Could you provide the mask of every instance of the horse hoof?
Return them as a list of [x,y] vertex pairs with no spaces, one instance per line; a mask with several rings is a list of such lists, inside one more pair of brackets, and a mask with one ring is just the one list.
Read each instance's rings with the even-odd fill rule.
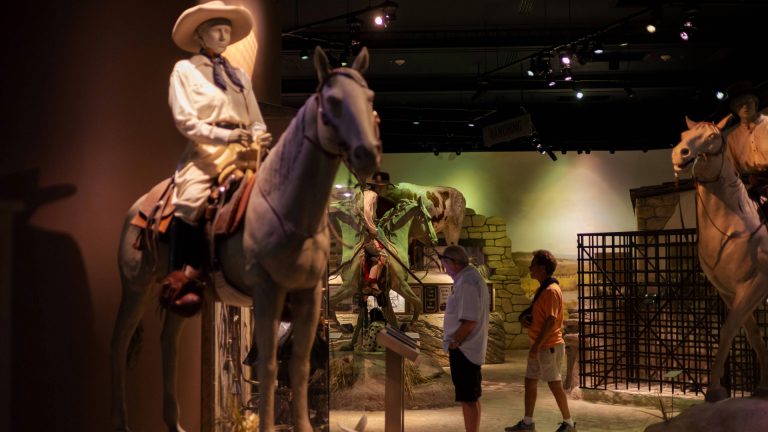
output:
[[727,390],[723,387],[718,388],[710,389],[706,392],[705,399],[706,402],[717,402],[728,398],[729,394]]

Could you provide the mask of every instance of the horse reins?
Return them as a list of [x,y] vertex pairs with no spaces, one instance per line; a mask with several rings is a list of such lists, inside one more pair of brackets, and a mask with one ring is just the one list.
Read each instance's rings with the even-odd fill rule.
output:
[[[722,171],[724,166],[726,142],[722,134],[719,134],[721,143],[720,149],[716,152],[710,153],[703,152],[698,155],[695,160],[692,169],[693,178],[695,185],[702,184],[706,184],[718,182],[722,179]],[[721,156],[721,161],[717,176],[711,180],[700,180],[696,177],[695,170],[696,163],[702,155],[706,158]],[[740,235],[734,235],[724,232],[715,222],[704,205],[702,203],[702,209],[710,223],[718,232],[728,239],[744,238],[745,236]],[[756,234],[766,223],[764,222],[759,224],[757,228],[750,233],[746,237],[750,238]],[[695,187],[697,198],[700,202],[703,200],[699,189]],[[708,124],[716,128],[718,128],[713,124]]]

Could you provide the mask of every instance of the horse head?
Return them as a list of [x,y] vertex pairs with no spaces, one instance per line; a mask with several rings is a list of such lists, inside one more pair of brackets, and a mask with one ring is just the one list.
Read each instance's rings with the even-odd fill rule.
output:
[[321,48],[317,47],[314,54],[314,62],[319,81],[317,92],[320,119],[319,126],[320,141],[324,152],[334,155],[340,155],[359,178],[367,178],[378,169],[382,151],[378,128],[379,120],[373,108],[374,92],[369,89],[362,75],[368,67],[369,58],[367,48],[362,48],[351,67],[343,67],[331,69],[328,58]]
[[[724,140],[721,132],[732,116],[728,115],[717,124],[709,122],[695,122],[686,117],[686,122],[689,129],[681,134],[681,141],[673,148],[672,155],[672,161],[674,170],[676,174],[686,170],[696,161],[705,161],[699,167],[700,170],[706,170],[706,162],[713,156],[717,156],[722,154],[725,148]],[[717,174],[717,171],[711,174]]]

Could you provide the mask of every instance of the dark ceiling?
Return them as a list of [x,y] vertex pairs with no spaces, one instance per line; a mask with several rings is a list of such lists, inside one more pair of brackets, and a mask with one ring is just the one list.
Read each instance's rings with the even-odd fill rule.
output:
[[[620,0],[566,0],[468,1],[400,0],[388,29],[377,28],[371,23],[382,2],[329,0],[323,1],[296,0],[280,2],[283,33],[282,70],[283,104],[299,107],[317,84],[310,60],[300,60],[300,51],[320,43],[338,60],[354,38],[371,50],[371,65],[367,75],[370,87],[376,92],[375,106],[382,119],[382,138],[386,152],[478,151],[531,151],[537,143],[554,152],[586,150],[637,150],[667,148],[674,144],[684,125],[683,115],[713,120],[718,104],[713,92],[741,78],[760,83],[768,78],[758,62],[764,46],[768,1],[647,2]],[[557,83],[549,88],[542,76],[527,77],[531,59],[569,46],[581,54],[573,57],[571,69],[576,84],[562,80],[557,57],[551,60]],[[483,143],[482,128],[525,114],[530,114],[536,134],[487,147]],[[691,14],[695,19],[696,32],[687,43],[678,36],[681,23]],[[349,18],[354,15],[363,23],[356,35],[350,31]],[[598,39],[604,43],[605,53],[586,55]],[[647,22],[656,19],[659,31],[651,35],[644,29]],[[582,100],[575,99],[574,85],[585,93]]]

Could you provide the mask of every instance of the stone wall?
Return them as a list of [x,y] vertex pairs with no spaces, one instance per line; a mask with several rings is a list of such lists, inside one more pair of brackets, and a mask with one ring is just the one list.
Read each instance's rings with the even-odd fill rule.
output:
[[474,210],[467,208],[460,237],[460,245],[464,241],[473,243],[479,241],[483,244],[482,249],[489,272],[488,278],[493,284],[495,291],[495,311],[501,316],[505,335],[505,339],[503,343],[505,350],[529,348],[529,340],[518,320],[519,313],[529,306],[531,301],[525,294],[522,288],[519,270],[512,259],[511,241],[507,234],[506,221],[499,217],[491,217],[475,214]]
[[636,199],[636,204],[637,230],[659,230],[664,229],[670,217],[674,214],[678,204],[680,194],[674,193],[652,197],[645,197]]
[[[663,183],[659,185],[642,187],[630,190],[630,197],[634,208],[637,221],[637,229],[642,231],[647,230],[661,230],[666,228],[675,212],[680,206],[681,194],[689,193],[693,193],[694,189],[694,185],[691,179],[680,180],[677,184],[671,182]],[[688,211],[694,211],[693,207]],[[688,226],[694,226],[689,223]]]

